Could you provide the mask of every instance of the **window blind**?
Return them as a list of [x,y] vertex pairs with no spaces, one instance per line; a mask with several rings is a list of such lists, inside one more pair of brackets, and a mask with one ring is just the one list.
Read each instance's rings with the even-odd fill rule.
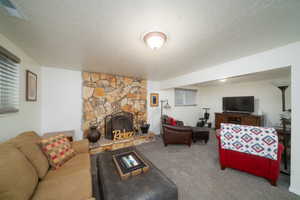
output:
[[16,62],[4,55],[0,54],[0,114],[16,112],[18,112],[19,108],[19,66]]
[[196,104],[197,94],[197,90],[190,89],[186,89],[176,88],[175,91],[175,106],[195,106]]

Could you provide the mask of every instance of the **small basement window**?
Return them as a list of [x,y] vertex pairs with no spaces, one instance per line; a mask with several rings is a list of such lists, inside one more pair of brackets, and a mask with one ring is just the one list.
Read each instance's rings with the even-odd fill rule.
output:
[[195,106],[198,104],[196,103],[197,97],[197,90],[193,89],[187,89],[179,88],[175,88],[175,106]]
[[19,110],[19,64],[17,64],[21,61],[15,56],[0,46],[0,114],[11,113],[20,111]]

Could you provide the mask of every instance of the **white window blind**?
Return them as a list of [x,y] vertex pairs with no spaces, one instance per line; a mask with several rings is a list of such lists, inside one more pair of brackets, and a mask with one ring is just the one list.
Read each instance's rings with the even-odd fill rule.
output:
[[189,89],[176,88],[175,91],[175,106],[196,106],[197,92],[197,90]]
[[0,55],[0,114],[16,112],[18,112],[19,108],[19,65],[15,62],[7,57],[1,54]]

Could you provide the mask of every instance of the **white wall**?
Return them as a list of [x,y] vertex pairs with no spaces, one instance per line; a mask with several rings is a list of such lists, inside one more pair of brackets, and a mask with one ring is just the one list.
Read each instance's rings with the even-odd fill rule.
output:
[[81,139],[83,134],[81,129],[82,109],[82,97],[81,93],[82,83],[82,77],[80,71],[76,71],[54,68],[42,67],[42,86],[42,133],[59,131],[70,130],[75,130],[75,139]]
[[[37,63],[18,47],[2,35],[0,33],[0,45],[5,48],[9,51],[17,56],[21,59],[20,70],[20,105],[19,112],[17,113],[8,114],[0,115],[0,142],[4,141],[17,135],[22,132],[27,131],[33,130],[40,134],[41,114],[41,99],[40,90],[41,86],[40,65]],[[25,100],[26,76],[26,70],[29,70],[37,74],[38,78],[38,97],[36,102],[28,102]]]
[[[222,97],[239,96],[255,96],[255,112],[252,114],[264,115],[265,126],[269,127],[276,126],[280,126],[280,115],[282,112],[282,102],[281,91],[272,84],[276,80],[265,80],[263,81],[248,82],[236,83],[223,83],[218,85],[208,86],[199,87],[199,95],[200,103],[201,107],[206,107],[210,108],[211,117],[210,118],[214,127],[214,122],[215,118],[214,113],[217,112],[222,112]],[[289,109],[291,108],[291,91],[290,86],[286,91],[286,108]],[[288,81],[289,77],[286,78]]]
[[[291,182],[290,191],[291,191],[299,195],[300,195],[300,144],[300,136],[299,132],[300,128],[300,92],[299,94],[300,88],[300,60],[299,60],[293,65],[292,70],[292,92],[291,90],[292,98],[292,125],[291,146]],[[298,53],[300,52],[299,50]]]
[[[185,125],[194,126],[195,126],[200,116],[200,109],[199,105],[195,106],[175,106],[175,96],[174,87],[173,89],[161,90],[159,89],[160,85],[159,82],[149,81],[148,82],[148,100],[150,100],[150,94],[153,93],[159,93],[159,101],[162,100],[168,100],[168,102],[171,107],[170,109],[164,109],[162,114],[166,114],[176,119],[176,120],[180,120],[184,122]],[[150,131],[152,131],[157,134],[161,133],[160,132],[160,127],[161,107],[161,102],[159,102],[159,106],[157,107],[151,107],[149,101],[148,103],[148,123],[150,123]],[[189,87],[187,88],[194,89],[199,89],[194,87]],[[199,102],[198,99],[197,102]],[[188,87],[183,87],[186,88]]]
[[[150,126],[149,130],[155,133],[155,134],[159,134],[160,132],[160,106],[156,107],[151,107],[150,104],[149,99],[150,101],[150,94],[153,93],[159,93],[159,86],[160,88],[159,82],[155,81],[147,81],[147,116],[147,120],[150,125]],[[160,102],[160,99],[159,100]]]

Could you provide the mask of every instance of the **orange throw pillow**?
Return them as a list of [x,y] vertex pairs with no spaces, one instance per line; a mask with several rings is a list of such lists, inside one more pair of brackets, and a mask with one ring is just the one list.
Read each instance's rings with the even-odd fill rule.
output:
[[74,156],[75,156],[75,152],[72,147],[70,142],[67,138],[67,137],[62,134],[55,136],[41,140],[41,145],[43,152],[47,155],[49,162],[52,167],[52,168],[56,169],[62,166],[63,164]]

